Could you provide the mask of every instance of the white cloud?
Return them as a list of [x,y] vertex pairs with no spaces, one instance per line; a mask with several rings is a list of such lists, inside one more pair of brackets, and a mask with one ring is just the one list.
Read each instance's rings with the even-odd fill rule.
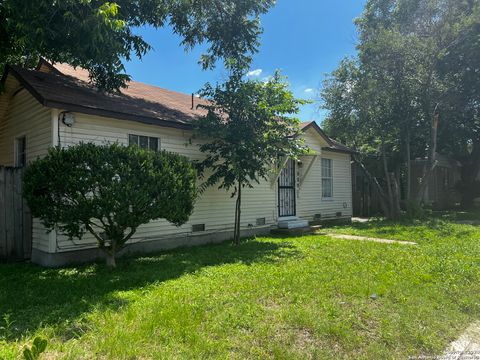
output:
[[314,90],[315,89],[309,88],[308,88],[303,91],[306,93],[312,93]]
[[249,77],[257,77],[261,75],[263,71],[262,69],[256,69],[251,71],[250,71],[246,74],[248,78]]

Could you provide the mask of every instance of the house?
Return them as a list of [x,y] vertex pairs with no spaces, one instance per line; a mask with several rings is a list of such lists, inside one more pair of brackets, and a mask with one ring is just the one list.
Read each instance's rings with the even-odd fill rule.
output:
[[[202,112],[195,106],[202,99],[134,81],[119,95],[101,94],[88,84],[88,72],[62,64],[53,65],[42,60],[35,71],[15,66],[7,67],[2,79],[4,91],[0,96],[0,166],[25,166],[29,162],[46,154],[49,147],[56,146],[64,147],[81,142],[135,144],[155,150],[162,149],[182,154],[194,159],[202,157],[197,146],[188,144],[192,132],[192,124]],[[302,124],[305,141],[315,154],[302,157],[300,161],[286,160],[269,181],[265,181],[254,188],[245,190],[242,205],[242,236],[264,233],[279,225],[284,227],[305,226],[308,222],[329,219],[349,219],[352,214],[351,163],[351,150],[328,137],[314,121]],[[140,227],[130,242],[129,251],[148,251],[224,240],[232,237],[234,222],[234,204],[228,192],[211,187],[197,200],[194,212],[186,225],[176,227],[163,220],[153,221]],[[33,219],[32,232],[32,261],[47,266],[56,266],[71,262],[91,259],[101,256],[92,237],[71,240],[55,231],[47,233],[38,219]]]

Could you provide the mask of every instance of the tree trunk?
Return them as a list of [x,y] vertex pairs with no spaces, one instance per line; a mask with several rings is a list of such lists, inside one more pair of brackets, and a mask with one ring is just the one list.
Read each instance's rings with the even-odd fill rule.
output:
[[436,155],[437,141],[438,123],[439,123],[438,103],[435,108],[433,116],[432,115],[431,129],[430,150],[428,156],[428,162],[426,171],[422,177],[419,189],[417,194],[415,198],[417,203],[420,204],[423,200],[428,183],[435,169],[436,165]]
[[106,254],[106,264],[108,268],[116,268],[116,261],[115,254],[108,252]]
[[235,220],[234,237],[233,241],[234,245],[239,245],[240,241],[240,226],[241,220],[240,222],[241,216],[241,193],[242,185],[239,181],[238,188],[238,190],[236,203],[235,214]]
[[474,144],[473,150],[466,160],[462,161],[462,166],[460,174],[461,178],[460,186],[459,190],[461,195],[461,207],[464,209],[469,209],[473,207],[474,203],[474,199],[480,195],[480,189],[477,188],[477,177],[480,171],[480,142]]
[[400,170],[397,166],[397,168],[393,177],[392,175],[392,181],[394,189],[394,215],[393,213],[394,218],[399,218],[401,213],[401,209],[400,202],[401,198],[400,181]]
[[114,240],[112,240],[109,248],[105,249],[106,251],[106,264],[108,268],[116,268],[116,257],[115,259],[116,253],[116,241]]
[[410,129],[407,130],[406,151],[406,156],[407,176],[406,199],[408,203],[409,200],[410,202],[411,196],[411,178],[412,174],[411,173],[411,147],[410,140],[411,142],[410,135]]
[[382,158],[385,177],[387,189],[388,199],[387,201],[388,205],[388,214],[385,214],[387,218],[391,218],[394,217],[394,203],[392,187],[391,181],[390,174],[388,171],[388,167],[387,162],[384,145],[382,143]]

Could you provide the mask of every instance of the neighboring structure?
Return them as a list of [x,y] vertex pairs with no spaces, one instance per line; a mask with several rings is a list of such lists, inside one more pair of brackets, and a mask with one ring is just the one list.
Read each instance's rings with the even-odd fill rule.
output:
[[[457,161],[447,156],[437,153],[436,158],[437,164],[430,177],[423,197],[423,202],[435,210],[443,210],[452,209],[458,206],[460,202],[460,195],[456,187],[461,177],[461,164]],[[356,162],[352,166],[353,200],[353,216],[373,216],[382,214],[380,196],[374,185],[370,181],[360,166]],[[411,182],[411,192],[412,196],[416,195],[420,188],[422,178],[427,170],[428,160],[419,158],[412,161]],[[406,189],[407,185],[404,180],[401,185],[402,208],[406,208]]]
[[[455,186],[460,179],[460,171],[461,167],[460,163],[453,159],[440,154],[436,154],[436,158],[437,164],[428,182],[423,199],[425,203],[430,205],[434,209],[438,210],[453,209],[460,201],[459,193],[455,190]],[[416,194],[420,188],[421,180],[428,164],[427,160],[423,159],[417,159],[412,162],[412,173],[411,177],[412,189],[412,193]]]
[[[43,60],[35,71],[13,66],[7,68],[2,79],[5,91],[0,96],[0,166],[23,166],[44,155],[51,146],[67,146],[81,142],[135,144],[155,150],[163,149],[185,155],[198,160],[202,155],[197,146],[188,144],[191,137],[192,122],[202,113],[195,107],[201,99],[137,82],[130,82],[120,96],[98,93],[88,82],[88,72],[62,64],[52,65]],[[348,219],[352,216],[351,150],[327,137],[314,121],[302,124],[306,143],[314,151],[314,155],[304,156],[298,161],[286,160],[278,170],[273,172],[270,180],[244,192],[241,227],[244,235],[266,232],[279,224],[288,227],[305,224],[299,220],[316,221],[327,219]],[[139,228],[131,242],[130,251],[147,251],[224,240],[232,237],[235,205],[228,192],[211,187],[197,200],[195,210],[187,224],[177,228],[164,220],[153,221]],[[71,240],[55,232],[47,233],[38,220],[33,219],[32,261],[50,266],[99,257],[100,253],[93,238],[87,236],[81,240]]]

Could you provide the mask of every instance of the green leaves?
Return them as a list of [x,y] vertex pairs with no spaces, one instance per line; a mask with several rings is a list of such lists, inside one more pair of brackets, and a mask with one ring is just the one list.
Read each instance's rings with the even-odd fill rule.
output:
[[452,0],[369,0],[366,5],[364,13],[357,21],[359,32],[358,59],[344,60],[326,81],[322,94],[325,108],[331,111],[325,125],[332,134],[369,155],[378,155],[381,143],[385,146],[391,167],[398,165],[398,160],[404,158],[407,137],[411,144],[411,158],[424,157],[430,140],[431,119],[436,105],[440,103],[439,151],[457,153],[459,149],[465,150],[470,134],[474,133],[475,123],[479,113],[477,84],[480,78],[480,64],[478,50],[474,40],[480,33],[478,23],[480,7],[472,2]]
[[298,113],[299,106],[305,102],[295,98],[279,73],[266,82],[250,80],[244,80],[242,70],[234,70],[229,80],[225,83],[214,86],[207,84],[201,92],[202,96],[211,101],[206,105],[202,105],[209,113],[197,123],[196,135],[209,140],[199,148],[207,156],[199,165],[202,170],[210,169],[211,173],[204,185],[209,186],[216,185],[220,180],[220,187],[237,191],[236,187],[239,181],[243,186],[250,186],[268,177],[272,165],[280,155],[295,157],[307,151],[300,137],[299,119],[289,116]]
[[[330,113],[324,125],[328,132],[373,160],[382,154],[385,159],[383,181],[388,184],[389,172],[403,173],[404,163],[409,164],[411,159],[428,157],[432,161],[433,138],[437,138],[431,130],[432,119],[435,112],[440,114],[437,153],[454,155],[459,161],[466,153],[468,142],[480,144],[480,97],[479,93],[480,69],[480,56],[476,42],[480,32],[479,20],[480,8],[478,2],[451,0],[368,0],[361,18],[356,21],[359,32],[358,57],[352,60],[344,60],[325,82],[322,94],[324,106]],[[471,155],[471,173],[475,178],[480,168],[480,151]],[[375,174],[380,174],[374,160],[368,170]],[[402,176],[405,184],[409,184],[409,171],[408,166]],[[410,195],[410,188],[405,192]]]
[[223,59],[227,62],[233,59],[244,67],[248,66],[259,45],[258,38],[262,32],[259,16],[267,12],[274,4],[275,0],[204,0],[200,1],[152,0],[118,0],[114,2],[65,0],[61,1],[33,0],[5,0],[0,3],[0,72],[7,63],[34,67],[40,56],[54,62],[66,62],[74,66],[80,66],[89,70],[91,79],[100,90],[115,91],[125,86],[130,77],[124,73],[123,60],[130,60],[132,53],[140,59],[152,47],[141,37],[134,34],[136,28],[147,25],[161,28],[168,21],[174,32],[182,38],[181,44],[188,50],[201,43],[209,43],[206,54],[202,55],[200,62],[204,69],[213,68],[218,60]]
[[47,344],[47,340],[39,337],[36,337],[33,342],[33,344],[31,348],[26,347],[23,352],[24,359],[27,360],[35,360],[39,359],[40,355],[46,350]]
[[196,195],[196,174],[190,161],[182,156],[166,152],[155,152],[137,147],[127,147],[116,144],[100,146],[89,143],[85,143],[64,149],[52,148],[46,157],[35,161],[27,168],[24,177],[24,195],[34,216],[40,218],[47,229],[51,230],[55,227],[61,232],[72,238],[81,238],[88,232],[95,236],[101,249],[115,252],[121,250],[139,226],[153,220],[162,218],[178,226],[186,222],[193,210],[193,206]]

